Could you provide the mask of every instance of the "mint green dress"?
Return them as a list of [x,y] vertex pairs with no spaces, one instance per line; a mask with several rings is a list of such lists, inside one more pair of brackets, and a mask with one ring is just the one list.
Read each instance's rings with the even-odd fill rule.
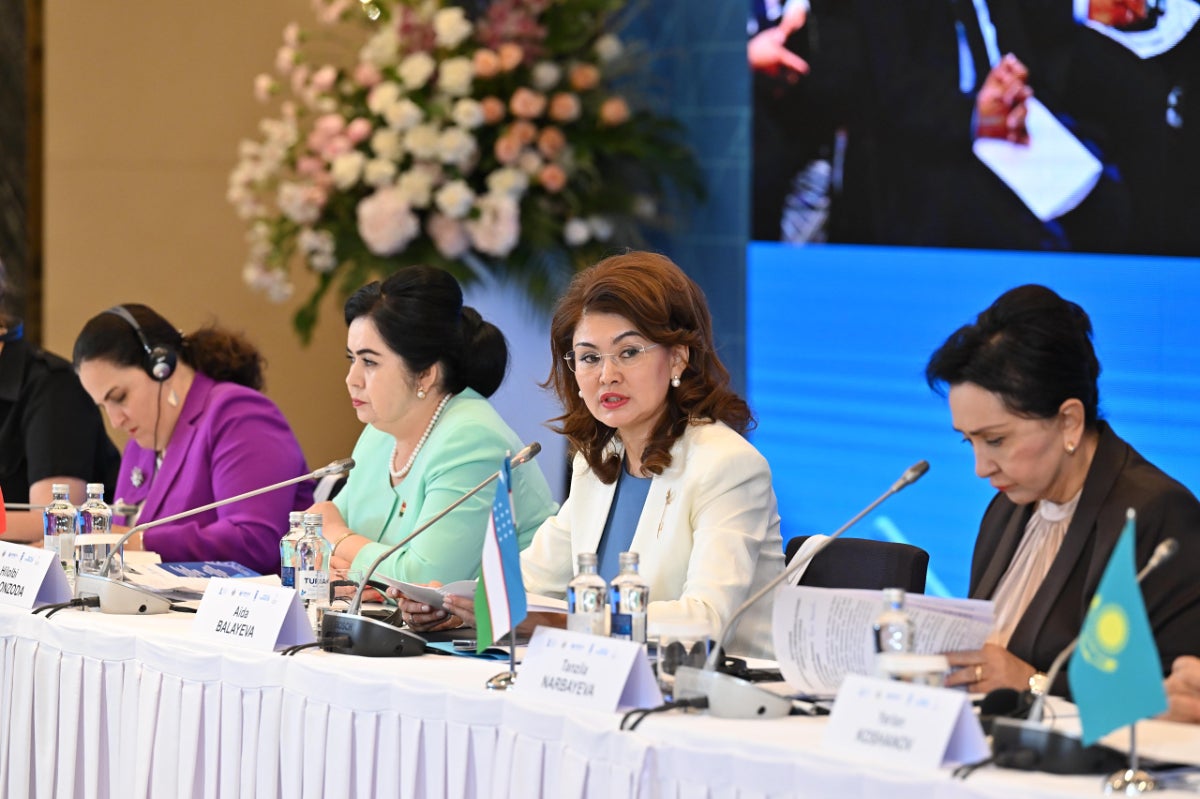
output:
[[[352,452],[356,465],[343,489],[333,500],[351,530],[376,542],[365,545],[356,556],[351,567],[364,572],[379,555],[500,468],[505,453],[516,454],[524,445],[483,396],[468,388],[448,401],[442,414],[416,458],[408,475],[395,488],[391,484],[389,470],[395,438],[367,425]],[[482,546],[496,489],[495,482],[443,518],[381,564],[376,573],[413,583],[447,582],[479,576]],[[542,521],[557,511],[546,480],[535,460],[513,470],[513,508],[521,550],[527,547]]]

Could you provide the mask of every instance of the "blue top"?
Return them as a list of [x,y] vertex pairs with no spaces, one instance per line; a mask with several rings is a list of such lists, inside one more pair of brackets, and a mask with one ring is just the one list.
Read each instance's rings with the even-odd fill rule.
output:
[[619,556],[621,552],[628,551],[636,530],[653,478],[632,476],[623,467],[620,472],[609,514],[597,550],[598,572],[609,584],[619,572]]

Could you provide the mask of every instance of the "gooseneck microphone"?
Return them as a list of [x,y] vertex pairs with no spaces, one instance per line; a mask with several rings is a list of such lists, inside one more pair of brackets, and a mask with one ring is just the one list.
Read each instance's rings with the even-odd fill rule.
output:
[[[386,559],[484,488],[499,478],[500,474],[498,470],[419,526],[410,534],[381,553],[367,569],[347,611],[326,611],[323,616],[320,640],[321,648],[326,651],[370,657],[403,657],[423,654],[427,642],[421,636],[388,623],[360,614],[363,594],[370,578]],[[515,468],[532,460],[542,450],[539,442],[533,442],[510,458],[510,467]]]
[[890,488],[816,546],[805,557],[797,554],[781,573],[752,595],[730,616],[704,666],[703,670],[682,666],[677,669],[675,687],[676,698],[684,699],[706,697],[709,701],[709,714],[723,718],[770,718],[788,715],[791,709],[791,700],[761,689],[749,682],[717,671],[719,659],[737,624],[748,609],[767,595],[791,575],[808,564],[826,547],[889,497],[921,478],[929,469],[929,462],[921,460],[908,468]]
[[287,480],[132,527],[122,535],[101,567],[99,574],[78,574],[76,580],[76,598],[99,596],[101,612],[125,615],[147,615],[168,612],[172,603],[157,593],[108,576],[115,558],[123,545],[136,533],[256,496],[309,480],[318,480],[331,475],[346,473],[355,466],[352,458],[338,460],[311,472]]
[[[1125,761],[1124,754],[1098,744],[1084,747],[1078,736],[1055,730],[1042,722],[1047,694],[1079,642],[1078,634],[1055,658],[1046,674],[1047,692],[1037,696],[1030,707],[1027,719],[997,716],[992,723],[993,755],[997,765],[1025,770],[1037,770],[1061,774],[1098,773],[1122,768]],[[1139,586],[1145,577],[1175,555],[1179,549],[1176,539],[1168,538],[1160,542],[1145,565],[1135,576]],[[1135,513],[1131,507],[1127,515],[1131,516]]]

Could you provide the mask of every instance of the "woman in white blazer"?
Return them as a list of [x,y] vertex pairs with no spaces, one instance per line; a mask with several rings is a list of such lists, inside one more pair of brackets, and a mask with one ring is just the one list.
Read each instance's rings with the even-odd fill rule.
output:
[[[741,435],[754,424],[749,407],[730,387],[729,374],[716,354],[709,311],[702,290],[665,256],[637,251],[611,257],[577,275],[559,302],[551,324],[552,371],[549,380],[564,408],[557,431],[566,435],[575,454],[570,495],[557,514],[545,520],[522,555],[522,573],[528,592],[564,597],[579,552],[597,552],[602,576],[611,581],[619,551],[637,551],[642,575],[650,586],[649,623],[703,621],[716,633],[748,595],[782,571],[783,561],[780,523],[768,463]],[[771,657],[770,603],[763,602],[742,618],[730,646],[730,654]],[[401,598],[403,617],[418,629],[442,629],[473,623],[472,599],[451,597],[446,602],[449,615]],[[529,623],[555,623],[554,617],[535,617]]]

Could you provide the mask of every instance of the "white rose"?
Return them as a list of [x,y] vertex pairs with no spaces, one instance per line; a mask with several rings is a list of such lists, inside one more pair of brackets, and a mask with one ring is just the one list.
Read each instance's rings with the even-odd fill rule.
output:
[[554,87],[560,82],[563,71],[559,65],[553,62],[547,61],[541,61],[534,65],[532,72],[532,80],[534,87],[543,92],[547,92]]
[[520,197],[528,187],[529,181],[528,176],[521,170],[509,168],[502,168],[492,172],[487,176],[486,181],[490,194]]
[[482,197],[476,206],[480,213],[478,219],[468,219],[465,224],[474,248],[483,253],[497,257],[505,257],[510,254],[518,242],[520,232],[519,207],[516,200],[509,196],[488,194]]
[[358,231],[368,249],[377,256],[388,256],[403,251],[420,232],[418,219],[412,212],[408,203],[396,188],[385,188],[377,191],[359,202],[356,210]]
[[538,152],[530,149],[526,149],[521,153],[516,162],[516,167],[526,175],[533,175],[539,172],[544,164],[543,160]]
[[437,147],[439,160],[443,163],[457,166],[461,169],[465,168],[478,151],[475,139],[472,135],[458,127],[449,127],[440,134]]
[[418,105],[409,99],[405,98],[393,104],[384,111],[383,115],[390,128],[399,131],[405,131],[420,123],[424,118],[424,112]]
[[411,90],[420,89],[425,85],[434,72],[437,63],[428,53],[418,52],[406,56],[400,63],[398,69],[399,76],[404,85]]
[[427,230],[437,249],[442,256],[452,259],[461,256],[469,247],[470,243],[465,229],[461,222],[441,214],[436,213],[431,215],[426,225]]
[[438,82],[438,89],[451,96],[463,96],[471,93],[472,80],[474,76],[474,67],[471,59],[464,57],[456,57],[443,60],[439,71]]
[[609,33],[598,38],[594,46],[597,57],[604,63],[610,62],[621,56],[624,48],[622,43],[616,35]]
[[318,218],[326,200],[325,193],[317,187],[305,184],[286,182],[280,185],[277,193],[276,202],[280,210],[285,216],[298,224],[304,225],[313,223]]
[[398,162],[403,154],[403,143],[399,133],[390,129],[380,129],[373,134],[370,140],[370,147],[377,157]]
[[370,90],[367,100],[367,104],[372,113],[382,116],[402,98],[402,89],[398,84],[392,81],[386,81],[378,84]]
[[461,98],[455,102],[450,116],[459,127],[469,130],[479,127],[484,122],[484,116],[482,106],[478,101],[470,98]]
[[607,241],[612,237],[614,230],[614,226],[612,222],[608,217],[596,215],[588,217],[587,221],[593,237],[599,241]]
[[402,173],[396,183],[396,187],[408,200],[411,206],[415,208],[426,208],[431,203],[434,180],[429,170],[419,169],[413,169]]
[[399,40],[396,32],[391,26],[384,26],[364,44],[359,53],[359,59],[380,68],[394,65],[399,55]]
[[591,228],[585,220],[578,218],[572,218],[565,223],[563,231],[563,236],[566,243],[570,246],[579,246],[587,242],[591,235]]
[[435,203],[439,210],[447,216],[453,219],[462,219],[470,210],[475,198],[474,194],[466,183],[461,180],[454,180],[441,187],[435,194]]
[[471,34],[472,25],[466,17],[463,9],[459,7],[440,8],[433,17],[433,27],[437,45],[449,49],[453,49],[459,46],[465,38]]
[[338,155],[331,165],[330,172],[335,186],[340,190],[344,191],[356,184],[362,175],[366,157],[362,152],[355,150]]
[[417,125],[407,132],[404,139],[404,146],[416,159],[434,159],[437,155],[440,135],[437,126],[430,124]]
[[397,170],[396,164],[392,161],[381,159],[372,159],[366,163],[363,173],[363,181],[368,185],[375,187],[390,185],[394,180]]

